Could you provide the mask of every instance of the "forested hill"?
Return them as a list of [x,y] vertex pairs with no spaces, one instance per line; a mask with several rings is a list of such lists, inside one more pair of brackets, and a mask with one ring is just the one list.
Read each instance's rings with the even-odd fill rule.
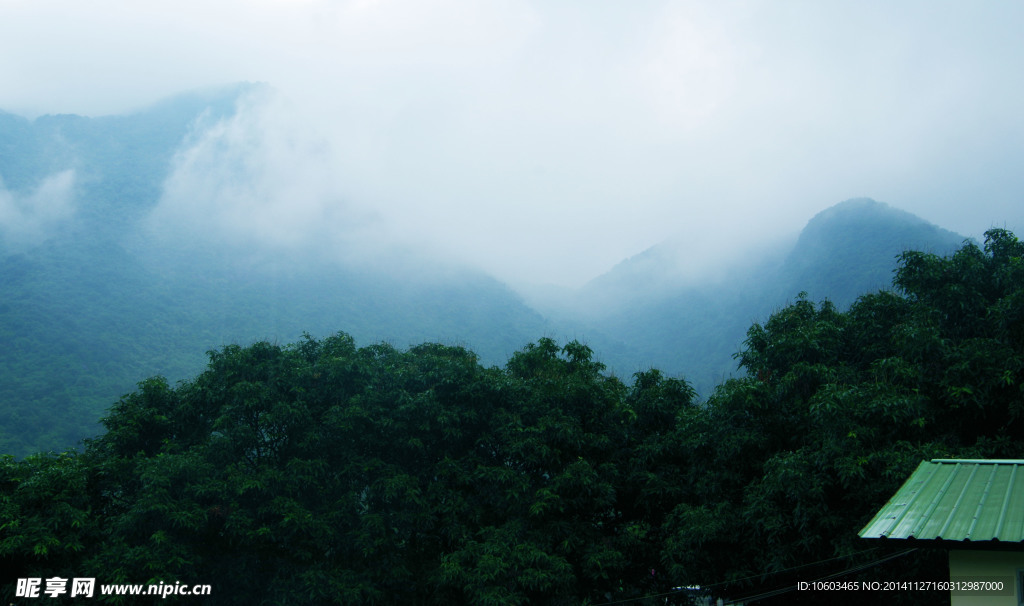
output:
[[[232,343],[246,344],[263,338],[288,343],[307,331],[320,337],[344,329],[362,343],[387,341],[402,347],[425,341],[470,345],[488,362],[499,363],[549,327],[506,286],[481,273],[415,259],[415,263],[364,255],[365,266],[222,241],[195,228],[162,233],[153,215],[181,153],[210,130],[230,126],[242,101],[265,92],[260,85],[244,85],[221,90],[180,96],[131,115],[94,118],[67,115],[26,118],[0,113],[0,368],[0,452],[22,456],[36,451],[66,448],[97,432],[103,411],[138,382],[159,373],[173,382],[193,375],[202,368],[205,350]],[[197,221],[212,220],[208,209]]]
[[915,215],[867,198],[847,200],[825,210],[811,219],[802,231],[777,274],[764,276],[766,281],[775,281],[779,286],[780,294],[791,296],[804,290],[812,300],[828,299],[844,309],[861,295],[889,288],[899,255],[904,251],[913,250],[943,255],[951,253],[963,243],[964,236],[938,227]]
[[794,241],[752,251],[741,265],[720,269],[728,278],[694,280],[681,275],[680,268],[693,261],[680,253],[674,241],[667,241],[623,262],[589,284],[554,313],[561,319],[592,327],[590,344],[603,355],[602,360],[616,369],[633,369],[642,362],[688,379],[705,395],[726,377],[738,371],[733,355],[740,350],[748,324],[768,316],[803,292],[810,301],[829,300],[843,309],[863,294],[889,288],[900,254],[909,249],[946,255],[961,246],[965,238],[882,202],[862,198],[836,204],[812,218]]
[[[61,227],[88,227],[91,236],[100,237],[118,233],[156,203],[171,166],[173,156],[187,136],[198,126],[212,124],[232,114],[238,98],[259,89],[259,85],[242,84],[235,86],[178,96],[131,114],[92,118],[75,115],[45,115],[32,120],[0,111],[0,184],[7,195],[12,195],[17,217],[5,216],[0,229],[0,245],[28,245],[14,228],[24,228],[26,222],[49,219],[46,233],[31,233],[38,239],[52,234],[53,229]],[[56,196],[64,196],[75,221],[66,224],[67,215],[46,217],[44,207]],[[48,180],[69,171],[71,180],[66,191],[49,191],[44,198],[37,195]]]
[[[217,349],[200,375],[176,386],[154,377],[117,402],[104,420],[105,431],[80,452],[0,459],[0,599],[15,600],[16,579],[95,577],[98,583],[210,585],[208,604],[551,604],[690,603],[691,595],[767,604],[864,604],[866,591],[796,591],[796,582],[819,578],[855,582],[948,580],[946,552],[859,539],[857,533],[924,458],[1024,458],[1024,246],[1008,231],[992,230],[982,248],[970,242],[949,257],[913,251],[902,254],[892,290],[861,296],[847,310],[799,299],[749,328],[740,360],[747,376],[725,382],[701,405],[687,384],[650,369],[625,381],[607,374],[584,344],[541,339],[515,353],[502,367],[485,366],[467,349],[427,343],[404,351],[383,344],[360,347],[345,333],[283,346],[266,342]],[[882,601],[897,604],[948,604],[949,591],[886,591]]]
[[[68,115],[28,118],[0,114],[0,451],[18,455],[68,447],[95,433],[102,412],[138,382],[159,373],[173,383],[201,371],[206,349],[267,339],[286,344],[308,332],[318,338],[343,330],[364,345],[383,341],[402,347],[428,341],[469,346],[485,364],[503,364],[513,352],[539,337],[579,338],[612,373],[625,377],[651,367],[690,382],[705,398],[723,378],[737,371],[735,358],[750,322],[764,318],[803,291],[813,300],[828,298],[842,305],[889,282],[897,255],[907,248],[939,252],[951,251],[962,239],[885,205],[865,200],[842,203],[812,219],[796,244],[767,254],[750,254],[759,262],[726,270],[730,278],[696,285],[675,279],[671,246],[659,245],[592,282],[559,310],[531,308],[511,289],[483,273],[434,261],[420,251],[380,251],[366,237],[342,262],[310,253],[317,243],[332,248],[340,239],[329,234],[300,251],[274,246],[255,236],[226,237],[244,208],[212,209],[221,198],[240,203],[263,199],[259,172],[268,166],[238,152],[254,147],[289,144],[262,133],[266,125],[245,112],[269,94],[266,86],[249,84],[177,97],[128,115],[91,118]],[[296,161],[284,196],[307,194],[304,181],[318,180]],[[180,169],[192,159],[200,188],[181,190]],[[187,221],[170,229],[166,225],[182,218],[176,211],[191,213]],[[168,210],[171,195],[177,195],[184,207]]]

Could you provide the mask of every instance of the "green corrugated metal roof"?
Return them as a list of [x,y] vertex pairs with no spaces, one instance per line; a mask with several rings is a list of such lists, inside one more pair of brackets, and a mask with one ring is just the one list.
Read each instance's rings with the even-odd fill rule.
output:
[[938,539],[954,541],[983,541],[1024,542],[1024,460],[933,459],[922,463],[898,491],[859,534],[861,538]]

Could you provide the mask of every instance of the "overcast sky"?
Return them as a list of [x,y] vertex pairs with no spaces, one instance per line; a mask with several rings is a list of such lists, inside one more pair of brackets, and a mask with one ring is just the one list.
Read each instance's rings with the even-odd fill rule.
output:
[[[248,120],[272,130],[294,129],[304,141],[275,174],[301,162],[303,182],[316,181],[312,195],[337,201],[376,221],[379,238],[396,238],[475,262],[513,285],[548,282],[576,286],[667,237],[683,237],[694,264],[708,266],[748,241],[797,232],[816,212],[847,198],[868,196],[976,238],[990,226],[1024,229],[1024,1],[686,1],[320,0],[0,0],[0,108],[30,116],[56,112],[98,115],[131,111],[178,92],[239,81],[264,81],[280,91],[288,120]],[[260,139],[264,145],[292,140],[280,133]],[[205,157],[201,149],[182,162],[186,169]],[[293,200],[303,192],[292,184],[279,186]],[[282,221],[295,230],[314,221]],[[265,225],[281,225],[280,209]],[[169,190],[187,192],[179,179]]]

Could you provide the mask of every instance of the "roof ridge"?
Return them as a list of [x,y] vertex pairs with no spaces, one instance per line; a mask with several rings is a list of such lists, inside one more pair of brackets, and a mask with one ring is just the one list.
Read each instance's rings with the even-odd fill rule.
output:
[[952,464],[956,463],[967,464],[1009,464],[1024,465],[1024,459],[931,459],[929,463]]

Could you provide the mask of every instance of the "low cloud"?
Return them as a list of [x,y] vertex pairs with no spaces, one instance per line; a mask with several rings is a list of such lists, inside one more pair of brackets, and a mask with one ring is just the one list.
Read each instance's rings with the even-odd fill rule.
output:
[[74,198],[75,172],[71,169],[50,175],[41,181],[35,189],[26,194],[10,191],[0,182],[0,241],[4,242],[9,249],[17,249],[37,244],[48,236],[53,228],[74,214]]
[[277,92],[264,88],[240,98],[235,115],[212,124],[201,117],[174,160],[171,173],[165,182],[163,195],[147,220],[148,231],[159,238],[179,240],[182,235],[254,254],[311,254],[336,260],[351,260],[352,256],[374,250],[376,222],[371,212],[358,209],[347,200],[330,143],[318,135]]
[[689,266],[721,267],[729,251],[798,230],[821,209],[850,197],[871,196],[975,238],[990,225],[1022,226],[1024,119],[1015,102],[1021,95],[1019,29],[1024,3],[933,2],[782,3],[757,0],[711,3],[687,0],[622,3],[441,0],[228,0],[217,4],[188,0],[160,6],[49,1],[9,3],[0,28],[0,107],[36,115],[49,112],[118,113],[181,90],[239,81],[268,82],[296,104],[256,102],[225,123],[205,125],[182,151],[153,222],[251,246],[323,249],[342,256],[403,243],[474,263],[513,285],[548,282],[574,287],[666,238],[684,239],[679,255]]

